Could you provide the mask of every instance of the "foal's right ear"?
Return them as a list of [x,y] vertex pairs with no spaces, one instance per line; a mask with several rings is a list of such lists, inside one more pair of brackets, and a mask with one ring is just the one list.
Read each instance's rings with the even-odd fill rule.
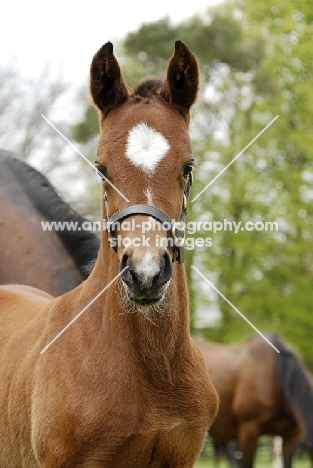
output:
[[104,45],[103,45],[93,58],[91,65],[90,76],[90,87],[91,95],[95,105],[104,115],[113,107],[117,104],[123,102],[127,99],[128,93],[127,89],[122,77],[119,65],[113,53],[113,47],[112,43],[108,42]]
[[169,62],[167,72],[167,78],[161,90],[161,95],[178,109],[188,123],[189,121],[189,110],[196,100],[199,84],[199,69],[197,61],[194,55],[182,41],[179,40],[175,42],[175,51]]

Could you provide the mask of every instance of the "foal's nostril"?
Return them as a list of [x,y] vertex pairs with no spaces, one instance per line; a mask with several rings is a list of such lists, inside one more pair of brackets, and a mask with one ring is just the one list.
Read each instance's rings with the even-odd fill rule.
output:
[[169,281],[172,275],[172,262],[168,252],[164,252],[162,258],[161,257],[160,268],[159,281],[160,285],[162,285]]
[[158,261],[154,260],[151,254],[146,253],[145,257],[138,262],[134,262],[133,255],[125,251],[121,259],[120,270],[121,271],[128,267],[121,275],[122,280],[131,288],[140,291],[148,291],[157,290],[167,282],[168,282],[172,274],[172,264],[170,256],[167,252],[162,253]]
[[[132,263],[130,257],[130,256],[127,252],[123,254],[121,261],[120,267],[120,271],[124,271],[123,272],[121,275],[122,280],[129,286],[131,286],[132,282],[132,276],[131,271]],[[123,270],[127,267],[129,267],[125,270]]]

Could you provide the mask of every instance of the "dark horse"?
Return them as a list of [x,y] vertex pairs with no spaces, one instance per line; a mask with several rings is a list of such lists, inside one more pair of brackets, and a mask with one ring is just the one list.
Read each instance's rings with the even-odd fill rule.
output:
[[[92,233],[81,229],[82,224],[86,220],[77,213],[66,203],[61,199],[45,176],[24,162],[14,157],[10,153],[0,150],[0,284],[12,283],[29,285],[43,290],[54,296],[61,295],[77,286],[88,276],[90,265],[96,259],[99,248],[99,239]],[[42,230],[41,221],[60,221],[77,222],[80,230]]]
[[[199,83],[199,72],[196,58],[181,41],[176,41],[174,54],[169,62],[165,80],[144,80],[130,93],[126,87],[111,43],[105,44],[94,56],[91,67],[91,95],[99,112],[101,133],[96,164],[102,176],[103,217],[107,222],[107,230],[101,233],[101,245],[95,265],[89,277],[75,289],[57,298],[52,298],[33,287],[0,286],[0,468],[19,467],[42,468],[192,468],[201,450],[207,433],[216,415],[218,404],[218,396],[212,384],[202,356],[190,335],[186,276],[183,261],[183,220],[186,213],[193,161],[188,129],[190,108],[195,101]],[[123,221],[134,226],[128,231]]]
[[240,442],[242,454],[240,465],[246,468],[251,468],[253,464],[253,459],[257,446],[258,437],[262,435],[277,435],[283,438],[284,468],[290,468],[293,454],[303,431],[305,435],[311,460],[313,460],[313,390],[310,373],[288,345],[275,334],[268,334],[268,338],[280,352],[279,354],[257,334],[241,344],[228,345],[210,342],[197,342],[203,355],[212,380],[221,400],[219,413],[210,430],[210,435],[217,439],[227,441],[236,440]]

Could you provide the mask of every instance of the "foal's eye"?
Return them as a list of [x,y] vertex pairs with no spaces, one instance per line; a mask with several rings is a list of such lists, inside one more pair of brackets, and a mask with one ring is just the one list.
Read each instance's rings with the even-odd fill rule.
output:
[[193,165],[190,163],[186,165],[183,168],[182,173],[184,178],[188,178],[188,177],[191,173],[193,169]]
[[95,162],[95,166],[97,170],[98,173],[103,180],[102,175],[104,178],[108,178],[106,177],[108,176],[107,169],[100,164],[101,163]]

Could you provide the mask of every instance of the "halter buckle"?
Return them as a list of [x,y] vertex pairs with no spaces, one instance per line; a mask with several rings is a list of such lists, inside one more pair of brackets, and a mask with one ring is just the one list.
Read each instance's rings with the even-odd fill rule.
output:
[[184,226],[181,222],[177,221],[173,223],[172,230],[172,235],[174,242],[175,246],[180,247],[181,247],[184,245],[185,235],[185,228]]

